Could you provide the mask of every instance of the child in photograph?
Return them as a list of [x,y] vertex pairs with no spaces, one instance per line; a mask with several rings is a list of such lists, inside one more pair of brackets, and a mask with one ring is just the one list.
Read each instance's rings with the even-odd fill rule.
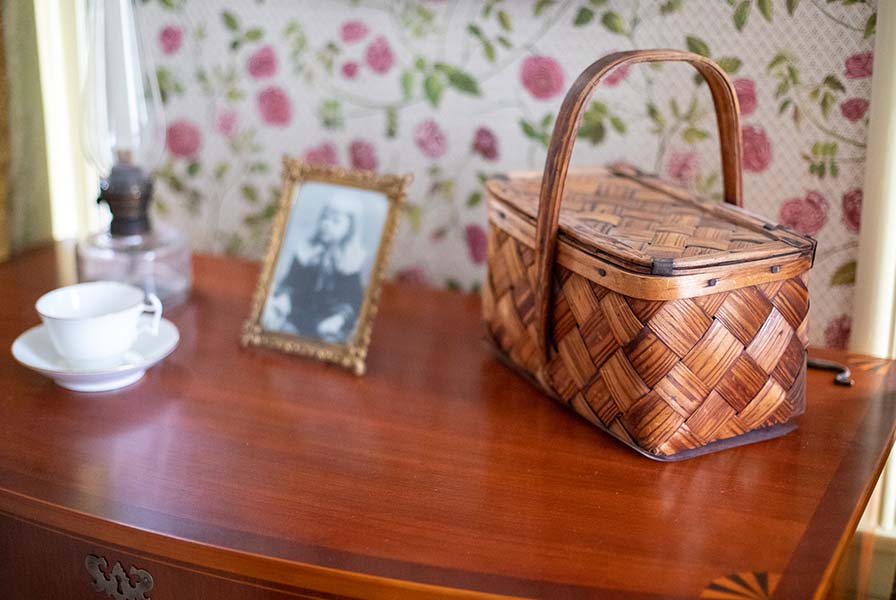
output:
[[363,297],[361,273],[366,256],[360,240],[356,200],[347,195],[335,194],[322,209],[313,233],[309,239],[297,245],[287,273],[279,283],[269,304],[272,313],[270,323],[276,323],[279,330],[336,343],[343,342],[349,338],[357,321]]

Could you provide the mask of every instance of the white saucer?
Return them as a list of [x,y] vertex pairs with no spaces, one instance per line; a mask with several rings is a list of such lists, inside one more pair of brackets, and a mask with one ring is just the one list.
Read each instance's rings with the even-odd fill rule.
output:
[[[175,349],[179,341],[179,333],[175,325],[163,318],[160,322],[158,334],[154,335],[147,332],[140,333],[131,349],[122,356],[121,363],[117,366],[99,369],[77,369],[70,366],[55,350],[45,327],[41,325],[31,328],[19,336],[12,345],[12,354],[19,363],[54,380],[60,387],[81,392],[95,392],[115,390],[135,383],[142,378],[146,370],[166,357]],[[152,319],[152,316],[142,316],[141,319]]]

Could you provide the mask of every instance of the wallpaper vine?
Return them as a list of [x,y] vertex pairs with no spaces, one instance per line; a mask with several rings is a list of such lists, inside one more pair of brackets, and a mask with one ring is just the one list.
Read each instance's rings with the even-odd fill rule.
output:
[[[654,47],[686,48],[717,60],[734,79],[743,113],[746,208],[818,237],[819,247],[812,283],[812,341],[842,348],[848,340],[860,213],[875,21],[875,3],[865,0],[370,0],[319,2],[308,0],[143,0],[144,27],[155,52],[167,116],[167,157],[159,173],[158,211],[188,229],[198,249],[259,256],[264,249],[278,193],[280,156],[299,155],[310,161],[383,171],[413,172],[416,176],[393,257],[393,274],[401,279],[476,291],[484,273],[486,220],[482,183],[490,173],[541,168],[557,108],[573,78],[590,62],[613,50]],[[624,160],[684,183],[703,195],[719,197],[721,187],[712,104],[706,89],[684,65],[620,67],[609,76],[585,114],[574,163],[585,165]]]

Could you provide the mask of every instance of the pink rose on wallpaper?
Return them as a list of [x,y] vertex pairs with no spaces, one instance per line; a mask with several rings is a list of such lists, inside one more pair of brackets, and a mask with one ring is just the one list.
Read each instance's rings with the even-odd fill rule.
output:
[[615,68],[606,75],[600,84],[612,87],[617,85],[628,77],[630,70],[630,65],[626,64],[625,65],[621,65]]
[[354,140],[349,147],[349,154],[352,167],[356,169],[372,171],[376,170],[378,165],[378,161],[375,148],[372,143],[364,140]]
[[699,156],[696,151],[688,150],[675,150],[670,153],[665,166],[666,174],[672,179],[680,183],[687,184],[693,181],[699,174]]
[[340,37],[344,43],[354,43],[364,38],[369,31],[367,25],[361,21],[357,20],[351,20],[343,23],[340,29]]
[[381,74],[388,72],[394,63],[394,56],[391,48],[385,37],[379,36],[368,46],[365,52],[365,59],[368,66],[374,71]]
[[266,123],[271,125],[282,126],[288,125],[292,117],[292,111],[291,100],[285,91],[281,88],[277,86],[270,86],[259,93],[257,97],[257,104],[262,120]]
[[831,320],[826,327],[824,333],[825,343],[827,347],[835,349],[845,349],[847,348],[851,332],[851,318],[847,315],[842,315]]
[[480,226],[475,224],[466,225],[465,232],[465,237],[469,254],[472,261],[476,264],[480,264],[484,263],[487,257],[487,236],[484,229]]
[[272,46],[268,45],[259,49],[249,57],[247,69],[250,74],[256,79],[273,76],[277,71],[277,59],[275,51]]
[[743,153],[743,168],[748,171],[756,173],[765,171],[771,163],[772,159],[772,148],[768,137],[764,129],[759,126],[748,125],[742,128]]
[[866,99],[860,98],[851,98],[841,103],[840,108],[842,114],[847,120],[855,122],[863,118],[868,110],[869,103]]
[[818,191],[809,191],[803,198],[798,197],[785,200],[781,205],[779,212],[779,221],[783,224],[800,233],[815,236],[827,222],[829,205],[828,201]]
[[873,68],[873,53],[869,51],[855,54],[847,58],[845,62],[845,77],[848,79],[859,79],[871,77]]
[[200,130],[193,122],[186,119],[174,120],[167,128],[166,135],[166,146],[168,150],[172,155],[180,157],[191,157],[195,156],[201,147],[202,139]]
[[215,117],[215,129],[221,134],[228,138],[233,137],[237,132],[239,113],[233,109],[226,108],[218,111]]
[[853,188],[842,195],[842,219],[847,228],[854,232],[858,232],[860,228],[862,204],[863,202],[863,190],[860,188]]
[[497,160],[499,154],[498,145],[498,140],[495,134],[487,127],[480,127],[475,131],[473,145],[473,152],[480,155],[485,159],[491,161]]
[[529,56],[521,64],[520,78],[523,86],[528,90],[531,95],[537,99],[543,100],[551,98],[562,92],[564,88],[564,75],[561,65],[553,58],[546,56]]
[[753,80],[746,78],[739,78],[733,82],[736,92],[740,108],[741,115],[748,115],[755,111],[757,101],[755,85]]
[[425,272],[422,267],[416,266],[399,270],[394,277],[398,282],[416,285],[427,285],[429,282]]
[[349,61],[342,64],[341,71],[343,76],[348,79],[353,79],[357,77],[360,68],[358,63],[353,61]]
[[163,53],[168,55],[176,53],[180,48],[182,44],[183,32],[181,28],[177,26],[170,25],[163,28],[159,34],[159,44]]
[[324,142],[319,145],[307,149],[304,155],[305,161],[311,164],[326,166],[337,166],[339,161],[336,147],[332,143]]
[[447,136],[438,124],[433,119],[428,119],[418,124],[414,131],[414,142],[424,155],[430,158],[438,158],[445,154],[447,147]]

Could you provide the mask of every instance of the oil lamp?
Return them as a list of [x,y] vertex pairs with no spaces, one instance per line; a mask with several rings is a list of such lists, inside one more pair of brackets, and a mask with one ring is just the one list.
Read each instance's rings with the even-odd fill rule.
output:
[[158,296],[167,308],[177,304],[188,297],[192,279],[189,245],[181,231],[150,218],[149,210],[153,191],[153,170],[158,167],[163,152],[165,130],[162,103],[151,54],[143,40],[136,0],[94,0],[90,3],[88,27],[88,59],[83,91],[84,120],[81,138],[84,152],[100,176],[98,203],[105,203],[111,211],[111,221],[108,229],[88,236],[77,245],[78,273],[81,281],[116,280],[136,285]]

